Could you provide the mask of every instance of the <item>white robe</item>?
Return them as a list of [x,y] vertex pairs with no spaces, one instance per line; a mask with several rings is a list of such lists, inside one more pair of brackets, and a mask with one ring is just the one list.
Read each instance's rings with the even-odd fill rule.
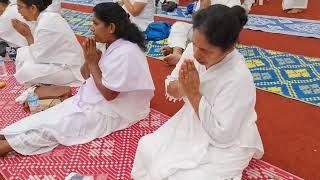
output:
[[80,69],[84,61],[83,52],[81,47],[68,23],[62,18],[60,14],[49,12],[42,12],[38,17],[33,35],[34,39],[34,43],[32,45],[19,48],[17,52],[16,63],[16,70],[15,77],[20,84],[35,84],[39,83],[59,85],[63,85],[78,86],[82,84],[83,80]]
[[[172,26],[170,34],[168,38],[168,46],[171,47],[179,47],[183,49],[185,49],[187,44],[190,43],[192,36],[193,29],[192,28],[192,24],[184,22],[177,22],[172,25]],[[241,4],[240,0],[213,0],[212,2],[211,0],[211,5],[217,4],[221,4],[225,5],[229,7],[232,7],[237,5],[241,5]],[[200,1],[198,1],[197,5],[196,10],[199,10],[200,6]]]
[[283,0],[282,3],[283,10],[287,10],[297,8],[303,9],[307,9],[308,1],[309,0]]
[[4,40],[5,41],[12,47],[20,47],[28,45],[28,44],[25,38],[13,28],[11,21],[13,19],[17,19],[23,22],[26,22],[22,16],[18,13],[17,6],[16,4],[10,3],[12,4],[8,5],[6,9],[0,17],[0,39]]
[[[263,147],[259,133],[255,122],[257,118],[255,110],[255,86],[250,72],[246,66],[243,57],[235,48],[224,60],[206,70],[206,68],[195,61],[195,65],[200,77],[200,92],[202,96],[199,107],[199,119],[188,99],[184,97],[185,104],[179,111],[154,133],[142,137],[139,142],[131,175],[136,180],[162,180],[167,179],[171,180],[175,179],[180,180],[207,180],[209,179],[220,180],[233,178],[240,179],[243,170],[245,169],[252,157],[261,158],[263,153]],[[166,80],[166,86],[172,81],[178,79],[178,72],[182,63],[185,58],[193,58],[192,44],[189,44],[180,61],[172,73]]]
[[52,4],[51,5],[47,7],[46,11],[58,13],[62,12],[61,11],[61,0],[52,0]]
[[152,0],[129,0],[129,2],[133,5],[135,2],[144,3],[146,4],[144,8],[141,13],[137,16],[133,17],[135,16],[131,15],[129,11],[126,9],[125,5],[122,6],[126,12],[130,14],[130,21],[131,19],[131,22],[136,24],[141,31],[145,31],[148,25],[152,22],[153,22],[154,8],[154,1]]
[[20,154],[29,155],[45,153],[51,150],[58,145],[61,144],[68,146],[79,144],[87,143],[99,137],[103,137],[115,131],[126,128],[148,116],[150,109],[150,101],[154,94],[154,87],[146,58],[144,54],[137,45],[125,40],[119,39],[110,45],[99,62],[99,66],[102,73],[102,83],[109,89],[120,92],[118,96],[112,101],[107,101],[98,90],[92,77],[89,77],[76,95],[57,105],[44,111],[25,118],[3,129],[0,133],[4,135],[12,148]]

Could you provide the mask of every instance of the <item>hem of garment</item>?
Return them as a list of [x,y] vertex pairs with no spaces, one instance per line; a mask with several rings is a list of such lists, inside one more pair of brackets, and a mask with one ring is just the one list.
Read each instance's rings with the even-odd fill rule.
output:
[[15,147],[11,145],[14,144],[16,144],[11,142],[12,139],[17,140],[17,139],[12,138],[8,138],[8,136],[4,134],[3,135],[10,146],[14,151],[20,154],[25,156],[32,155],[37,155],[42,154],[48,152],[52,150],[58,146],[60,145],[58,144],[49,149],[45,152],[39,152],[31,153],[27,153],[23,151],[21,151]]

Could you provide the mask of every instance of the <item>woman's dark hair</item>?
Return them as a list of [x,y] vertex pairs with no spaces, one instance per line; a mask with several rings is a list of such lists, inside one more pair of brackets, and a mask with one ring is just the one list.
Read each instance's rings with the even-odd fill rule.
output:
[[52,0],[21,0],[21,2],[22,2],[28,7],[33,6],[31,5],[35,5],[38,9],[41,12],[45,10],[46,8],[52,4]]
[[136,25],[130,21],[129,16],[121,6],[116,3],[108,2],[106,3],[101,3],[97,5],[93,8],[93,12],[94,12],[96,17],[101,21],[105,23],[105,25],[110,25],[108,24],[114,23],[116,27],[115,30],[115,35],[117,38],[121,38],[129,41],[133,43],[135,43],[144,51],[146,48],[144,43],[145,39],[144,33],[140,31]]
[[239,34],[243,27],[246,23],[248,19],[246,12],[243,8],[239,6],[235,6],[231,8],[220,4],[216,4],[218,5],[213,5],[199,11],[193,17],[193,29],[196,29],[202,32],[208,40],[210,44],[219,47],[224,51],[233,46],[238,40]]
[[0,3],[7,5],[11,4],[10,3],[10,1],[8,0],[0,0]]

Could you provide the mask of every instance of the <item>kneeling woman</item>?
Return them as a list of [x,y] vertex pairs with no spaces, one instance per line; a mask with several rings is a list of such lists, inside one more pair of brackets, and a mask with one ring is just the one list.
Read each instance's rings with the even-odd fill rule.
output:
[[[28,45],[26,39],[20,34],[16,31],[14,29],[12,26],[11,20],[13,19],[17,19],[21,21],[26,22],[25,21],[22,16],[18,13],[17,6],[16,4],[11,1],[7,0],[0,0],[0,42],[4,42],[8,45],[10,50],[8,51],[14,51],[13,53],[9,53],[10,58],[15,59],[16,52],[15,52],[18,47],[22,47]],[[2,49],[0,51],[4,51],[6,50]]]
[[198,12],[193,18],[193,32],[192,43],[187,48],[175,69],[166,81],[167,93],[175,98],[184,98],[185,104],[181,110],[156,131],[142,138],[139,142],[133,167],[132,174],[133,178],[137,180],[145,179],[160,180],[164,179],[173,180],[208,180],[241,179],[242,172],[249,163],[252,157],[259,158],[263,155],[263,147],[256,124],[257,116],[255,110],[256,91],[252,76],[245,63],[244,58],[234,46],[241,30],[248,19],[244,9],[239,6],[229,7],[222,5],[213,5]]
[[28,21],[36,21],[36,26],[33,34],[27,25],[17,20],[12,20],[13,27],[22,35],[25,37],[29,45],[18,49],[16,60],[16,70],[15,77],[20,84],[28,84],[26,85],[41,84],[66,85],[77,86],[81,85],[83,81],[80,71],[81,66],[84,61],[82,49],[68,23],[64,20],[60,14],[44,10],[51,4],[51,0],[36,1],[30,0],[18,0],[17,3],[19,13]]
[[89,39],[85,42],[83,46],[85,58],[85,62],[82,68],[82,74],[86,78],[86,82],[75,96],[66,100],[60,104],[40,113],[32,115],[13,124],[0,131],[1,136],[0,139],[0,154],[3,155],[13,150],[21,154],[28,155],[40,154],[51,150],[60,144],[68,146],[73,145],[87,143],[99,137],[103,137],[115,131],[126,128],[147,116],[150,110],[150,101],[154,93],[154,87],[146,58],[142,49],[144,49],[144,34],[138,30],[137,26],[130,22],[126,13],[118,4],[110,3],[102,3],[94,7],[93,30],[97,41],[108,45],[106,51],[101,56],[101,52],[95,48],[95,40]]

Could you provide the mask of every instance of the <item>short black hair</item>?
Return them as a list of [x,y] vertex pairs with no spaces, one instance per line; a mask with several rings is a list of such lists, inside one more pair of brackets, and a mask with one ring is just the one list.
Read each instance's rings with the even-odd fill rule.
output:
[[205,35],[209,42],[211,44],[220,48],[224,51],[233,46],[238,40],[239,34],[243,27],[246,23],[248,19],[246,12],[241,6],[235,6],[231,8],[220,4],[216,4],[218,5],[213,5],[199,11],[193,17],[193,30],[197,29]]
[[52,4],[52,0],[21,0],[21,2],[22,2],[28,7],[33,6],[31,5],[35,5],[38,9],[40,13],[41,12],[45,10],[46,8]]
[[101,3],[96,5],[93,9],[93,11],[98,19],[107,25],[114,23],[116,27],[115,30],[115,35],[117,38],[121,38],[137,44],[142,50],[146,49],[144,42],[145,40],[145,36],[143,32],[139,30],[139,28],[133,23],[129,20],[130,15],[126,13],[124,9],[117,3],[108,2],[106,3]]

